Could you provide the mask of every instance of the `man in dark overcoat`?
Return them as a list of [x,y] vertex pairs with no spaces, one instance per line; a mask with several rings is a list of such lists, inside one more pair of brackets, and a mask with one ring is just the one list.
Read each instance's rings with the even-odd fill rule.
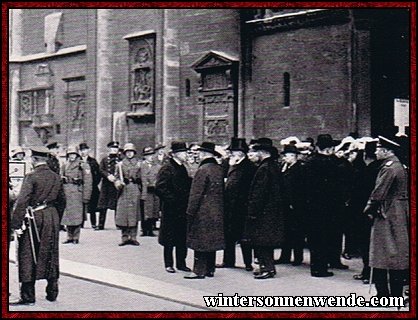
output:
[[118,190],[115,186],[117,165],[120,160],[118,153],[119,153],[119,142],[112,141],[107,144],[108,150],[108,155],[101,160],[100,165],[100,172],[102,176],[102,185],[97,207],[99,212],[99,223],[95,230],[103,230],[105,225],[106,217],[108,209],[112,210],[116,210],[118,194]]
[[255,273],[255,279],[265,279],[274,277],[276,273],[274,263],[274,248],[280,247],[284,240],[284,219],[283,212],[281,208],[281,199],[279,179],[280,173],[275,157],[278,153],[270,138],[260,138],[249,152],[257,154],[248,157],[254,161],[259,163],[251,183],[248,198],[248,215],[245,229],[245,238],[249,240],[255,251],[260,265],[260,271]]
[[59,150],[59,146],[57,142],[52,142],[54,143],[51,143],[46,146],[49,150],[48,159],[47,158],[47,163],[50,169],[54,172],[58,174],[60,174],[60,163],[58,158],[57,158]]
[[187,226],[186,213],[191,184],[191,179],[184,164],[187,160],[187,148],[185,143],[181,142],[172,142],[171,147],[170,157],[161,168],[157,176],[155,191],[161,202],[162,206],[161,221],[158,241],[164,248],[164,260],[166,271],[170,273],[174,273],[173,249],[176,248],[176,269],[183,271],[189,272],[192,270],[186,266],[186,259],[187,253],[186,240]]
[[[61,177],[50,169],[47,164],[48,149],[44,147],[33,147],[31,156],[34,166],[34,170],[25,176],[20,193],[17,198],[11,221],[11,228],[15,230],[18,235],[18,254],[19,280],[21,284],[19,300],[11,302],[11,304],[26,305],[35,303],[35,281],[41,279],[47,279],[46,300],[55,301],[58,295],[59,261],[59,236],[60,222],[66,205],[66,201]],[[33,210],[34,223],[26,218],[26,209],[30,206]],[[39,242],[36,236],[39,235]],[[23,225],[25,220],[25,228]]]
[[231,144],[228,149],[230,151],[229,166],[225,186],[225,217],[224,221],[225,227],[225,248],[224,252],[223,263],[216,267],[234,268],[236,260],[235,248],[237,242],[240,242],[241,249],[246,270],[253,271],[252,262],[252,249],[250,245],[247,241],[241,241],[243,234],[245,222],[247,217],[248,199],[248,193],[255,170],[255,166],[250,162],[246,155],[248,147],[244,138],[231,138]]
[[96,159],[89,155],[90,151],[89,146],[85,143],[81,143],[79,146],[80,153],[82,161],[87,162],[90,167],[92,178],[92,191],[90,200],[87,205],[86,212],[90,214],[90,220],[91,226],[94,230],[97,226],[97,221],[96,216],[97,206],[100,194],[99,183],[101,182],[102,176],[100,172],[100,168],[98,163]]
[[[371,230],[369,264],[373,271],[373,280],[375,284],[378,297],[386,297],[390,296],[399,297],[403,295],[403,282],[409,267],[409,226],[408,177],[406,169],[395,154],[395,152],[401,146],[393,141],[379,135],[379,141],[376,148],[376,159],[382,161],[374,189],[371,194],[364,212],[373,219],[373,225]],[[388,284],[388,273],[389,275],[389,287]]]
[[184,277],[187,279],[204,279],[205,276],[214,277],[215,268],[216,250],[224,250],[224,190],[223,169],[216,161],[215,156],[222,156],[215,149],[215,144],[208,142],[203,142],[199,149],[200,164],[192,183],[187,210],[187,247],[195,251],[193,273]]
[[311,260],[311,275],[314,277],[326,277],[333,276],[333,273],[328,271],[329,258],[335,250],[335,244],[331,241],[335,240],[334,231],[336,220],[336,213],[340,210],[342,195],[340,183],[340,170],[333,156],[334,141],[329,134],[320,134],[317,140],[317,152],[305,162],[307,208],[308,238]]
[[298,160],[299,151],[297,147],[289,144],[284,146],[282,153],[283,157],[283,162],[280,167],[281,175],[281,192],[283,203],[283,208],[285,220],[285,240],[282,246],[281,254],[279,259],[275,261],[275,264],[286,264],[291,263],[291,254],[293,249],[293,266],[301,265],[303,261],[303,252],[305,241],[305,217],[304,213],[305,209],[305,184],[304,165],[302,161]]

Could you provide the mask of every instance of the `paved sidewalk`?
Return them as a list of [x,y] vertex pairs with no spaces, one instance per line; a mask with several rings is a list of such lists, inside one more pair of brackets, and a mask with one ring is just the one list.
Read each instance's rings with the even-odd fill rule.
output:
[[[309,253],[305,249],[305,260],[302,266],[296,267],[289,265],[282,265],[276,266],[277,274],[275,278],[264,280],[255,280],[250,272],[245,271],[239,247],[237,245],[237,269],[217,269],[214,278],[208,278],[201,280],[189,280],[182,278],[186,273],[179,271],[173,274],[169,274],[164,270],[163,257],[163,248],[158,243],[157,237],[139,237],[140,247],[130,246],[119,247],[120,237],[120,231],[115,228],[112,212],[106,222],[106,229],[102,231],[95,231],[90,228],[89,222],[86,222],[86,228],[82,229],[79,245],[69,244],[60,246],[60,266],[61,274],[118,288],[140,293],[189,306],[193,308],[203,308],[207,309],[204,303],[203,296],[217,296],[219,292],[226,296],[232,296],[236,293],[241,296],[328,296],[332,295],[341,296],[348,296],[352,293],[363,296],[368,299],[375,294],[374,287],[369,295],[369,286],[352,279],[353,275],[361,270],[361,259],[343,260],[344,263],[350,266],[350,270],[333,270],[335,276],[327,278],[314,278],[310,276],[309,263]],[[396,308],[389,309],[363,308],[291,308],[287,307],[277,308],[229,308],[219,307],[215,310],[224,311],[373,311],[396,311]],[[193,252],[189,249],[187,260],[188,267],[193,267]],[[13,242],[9,257],[12,262],[15,258]],[[222,252],[217,253],[217,264],[222,262]],[[60,242],[65,240],[66,232],[60,232]],[[61,291],[67,290],[66,285],[61,285]],[[276,250],[276,259],[280,251]],[[85,299],[81,295],[77,299]]]

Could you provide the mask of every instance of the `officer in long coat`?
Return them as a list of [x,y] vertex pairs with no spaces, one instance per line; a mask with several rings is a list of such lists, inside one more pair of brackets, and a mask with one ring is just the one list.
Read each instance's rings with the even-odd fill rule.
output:
[[58,174],[60,174],[60,163],[58,158],[57,158],[59,150],[59,146],[57,142],[52,142],[46,146],[49,150],[48,158],[47,163],[51,170]]
[[186,258],[187,254],[186,239],[187,226],[186,213],[191,184],[191,179],[188,175],[187,170],[184,164],[187,160],[187,148],[185,143],[181,142],[172,142],[171,147],[170,157],[160,170],[157,176],[156,187],[155,191],[161,202],[162,206],[161,222],[158,241],[164,248],[164,263],[167,272],[174,273],[173,248],[176,247],[176,269],[188,272],[192,270],[186,266]]
[[135,155],[137,152],[134,145],[131,143],[126,143],[123,149],[124,158],[117,166],[116,174],[119,184],[115,184],[119,187],[119,197],[117,202],[117,206],[115,220],[116,226],[121,229],[122,236],[122,240],[119,246],[124,246],[128,244],[138,246],[140,245],[137,239],[138,222],[140,218],[140,197],[142,188],[140,160]]
[[248,216],[246,226],[245,237],[249,239],[252,246],[253,246],[260,265],[260,271],[255,273],[254,279],[265,279],[274,277],[276,273],[274,265],[274,248],[280,247],[284,240],[284,217],[281,205],[280,183],[279,182],[280,175],[278,166],[274,156],[278,154],[277,150],[273,145],[272,140],[268,138],[260,138],[250,151],[257,155],[248,157],[254,161],[260,161],[252,180],[248,198]]
[[[59,233],[60,223],[66,204],[65,194],[60,176],[49,169],[47,162],[48,150],[44,147],[33,147],[31,156],[34,166],[34,170],[25,176],[21,191],[16,201],[16,205],[11,220],[11,227],[20,235],[18,239],[19,246],[18,250],[19,272],[19,281],[21,282],[20,299],[9,304],[27,305],[35,303],[35,281],[41,279],[47,279],[46,295],[46,299],[50,301],[55,301],[58,294],[59,262]],[[33,209],[33,213],[40,242],[33,241],[37,264],[34,260],[31,243],[31,235],[28,229],[22,232],[22,222],[25,220],[26,210],[30,205]],[[30,221],[32,228],[32,235],[36,234],[35,229],[35,225]]]
[[305,178],[303,161],[298,160],[299,149],[294,145],[285,145],[282,152],[283,156],[283,162],[280,167],[281,175],[281,192],[283,203],[283,208],[285,220],[285,240],[282,246],[281,254],[279,259],[275,261],[275,264],[286,264],[291,262],[291,254],[293,249],[293,265],[297,266],[303,263],[303,252],[305,241],[305,216],[304,212],[306,208],[305,201],[305,186],[304,184]]
[[107,144],[108,150],[108,155],[101,160],[100,165],[100,170],[102,177],[102,183],[100,195],[97,207],[99,212],[99,224],[95,230],[103,230],[105,225],[106,217],[108,209],[112,210],[116,210],[117,201],[118,195],[118,191],[114,184],[116,180],[116,165],[120,160],[118,155],[119,149],[119,142],[112,141]]
[[89,165],[92,178],[92,190],[90,199],[85,209],[86,212],[90,214],[90,219],[91,226],[94,230],[97,225],[97,221],[96,216],[97,206],[100,194],[99,185],[102,178],[99,165],[96,159],[89,155],[90,150],[89,146],[85,143],[81,143],[79,146],[80,156],[81,156],[81,160]]
[[205,276],[214,277],[215,268],[216,250],[224,250],[224,190],[223,169],[216,161],[215,156],[219,157],[221,156],[215,149],[215,145],[210,142],[203,142],[199,149],[200,165],[192,182],[187,210],[188,229],[187,236],[187,247],[194,250],[194,261],[193,274],[184,277],[187,279],[204,279]]
[[[395,150],[401,146],[397,143],[379,135],[379,140],[376,150],[376,158],[382,161],[374,189],[371,194],[364,212],[373,219],[373,223],[370,242],[370,256],[369,263],[371,268],[373,268],[373,278],[377,292],[377,296],[381,297],[388,296],[402,296],[403,290],[403,283],[409,264],[409,215],[408,192],[408,178],[406,169],[399,160],[395,154]],[[389,287],[387,275],[389,272]]]
[[247,217],[248,199],[249,188],[255,171],[255,167],[249,160],[246,155],[248,147],[244,138],[232,138],[231,143],[228,149],[230,151],[229,168],[227,172],[225,187],[225,242],[225,246],[223,261],[223,265],[217,265],[217,267],[234,268],[236,259],[235,252],[236,243],[240,242],[241,249],[244,262],[247,271],[252,271],[252,249],[248,241],[241,241],[243,236],[245,222]]
[[61,223],[67,227],[67,240],[62,243],[65,244],[70,244],[68,243],[78,244],[79,242],[81,227],[84,221],[84,208],[90,199],[92,188],[92,179],[89,166],[87,163],[81,161],[78,151],[76,147],[70,146],[67,151],[67,160],[63,165],[61,169],[61,176],[63,180],[65,195],[66,193],[67,205]]
[[317,140],[317,152],[305,162],[306,184],[308,234],[308,241],[310,250],[311,262],[311,275],[314,277],[326,277],[333,276],[333,273],[328,271],[328,265],[330,256],[335,252],[334,243],[330,243],[330,239],[335,239],[333,227],[335,229],[336,218],[335,214],[340,210],[342,198],[340,170],[333,156],[334,141],[329,134],[320,134]]

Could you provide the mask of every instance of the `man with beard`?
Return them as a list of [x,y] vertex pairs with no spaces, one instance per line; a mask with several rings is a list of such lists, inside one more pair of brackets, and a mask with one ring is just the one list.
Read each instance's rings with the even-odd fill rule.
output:
[[236,259],[235,248],[237,242],[240,242],[241,249],[246,270],[253,271],[252,262],[252,249],[247,241],[242,241],[245,221],[247,216],[248,202],[248,194],[255,169],[254,165],[249,161],[246,155],[248,147],[244,138],[231,138],[231,144],[228,149],[230,151],[229,168],[227,175],[225,187],[225,240],[226,246],[224,251],[223,264],[216,266],[222,268],[234,268]]

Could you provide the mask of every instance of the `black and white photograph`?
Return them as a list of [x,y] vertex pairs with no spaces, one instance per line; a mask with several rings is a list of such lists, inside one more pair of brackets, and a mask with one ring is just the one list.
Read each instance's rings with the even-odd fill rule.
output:
[[409,1],[392,6],[377,2],[327,4],[279,2],[241,3],[200,3],[86,2],[21,3],[10,1],[3,6],[2,17],[8,21],[8,31],[3,30],[3,97],[3,108],[8,108],[3,160],[8,156],[8,205],[3,205],[3,233],[7,232],[8,246],[3,255],[3,318],[13,318],[30,311],[45,317],[65,313],[89,316],[99,312],[104,319],[127,311],[126,317],[162,317],[164,313],[202,318],[207,313],[223,316],[263,317],[262,313],[296,317],[339,312],[339,316],[374,317],[386,311],[392,317],[407,317],[416,312],[415,213],[415,144],[416,62],[415,37],[416,5]]

